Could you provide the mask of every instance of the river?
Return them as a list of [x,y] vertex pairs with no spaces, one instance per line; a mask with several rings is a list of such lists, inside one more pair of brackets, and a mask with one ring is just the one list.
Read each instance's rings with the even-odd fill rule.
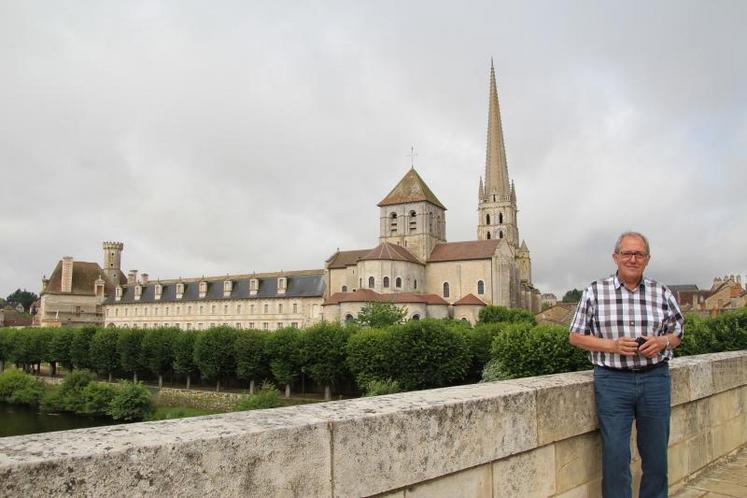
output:
[[69,413],[52,414],[42,413],[36,408],[31,408],[24,405],[12,405],[0,403],[0,437],[65,430],[98,426],[113,425],[117,423],[111,419],[80,416]]

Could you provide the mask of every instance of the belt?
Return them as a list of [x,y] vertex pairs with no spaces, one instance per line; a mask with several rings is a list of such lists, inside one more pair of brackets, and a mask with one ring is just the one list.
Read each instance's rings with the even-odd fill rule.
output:
[[669,362],[663,361],[655,364],[632,368],[617,368],[599,365],[596,366],[604,369],[617,372],[642,373],[650,371],[656,369],[665,365]]

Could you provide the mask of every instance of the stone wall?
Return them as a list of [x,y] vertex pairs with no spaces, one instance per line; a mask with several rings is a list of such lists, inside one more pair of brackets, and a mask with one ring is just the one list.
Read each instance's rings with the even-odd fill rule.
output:
[[[347,497],[380,494],[393,497],[430,496],[521,497],[544,496],[600,496],[599,444],[590,371],[267,410],[14,437],[0,438],[0,496],[84,495],[89,496],[126,495]],[[670,448],[670,480],[673,488],[695,472],[747,441],[747,350],[680,359],[672,362],[673,406]],[[640,473],[637,454],[632,466],[637,483]]]
[[230,411],[240,400],[243,395],[238,393],[209,391],[190,389],[191,390],[182,389],[162,388],[156,391],[156,403],[160,406],[169,406],[188,407],[212,410],[221,410]]

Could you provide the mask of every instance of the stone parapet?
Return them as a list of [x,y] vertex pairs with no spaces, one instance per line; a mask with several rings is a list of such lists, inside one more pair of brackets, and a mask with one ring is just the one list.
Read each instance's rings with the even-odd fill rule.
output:
[[[0,439],[0,496],[80,495],[279,496],[313,496],[340,497],[382,494],[389,496],[559,496],[600,496],[600,450],[590,372],[580,372],[284,408],[4,438]],[[673,406],[670,445],[670,483],[676,488],[685,478],[747,442],[747,350],[678,359],[672,362]],[[633,473],[635,483],[640,480],[640,461],[634,451]]]

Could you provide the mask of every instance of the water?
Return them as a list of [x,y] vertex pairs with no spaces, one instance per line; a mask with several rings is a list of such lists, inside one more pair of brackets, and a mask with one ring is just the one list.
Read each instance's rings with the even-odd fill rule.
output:
[[110,425],[118,423],[110,419],[81,416],[69,413],[52,414],[42,413],[36,408],[31,408],[24,405],[12,405],[0,403],[0,437],[47,432]]

